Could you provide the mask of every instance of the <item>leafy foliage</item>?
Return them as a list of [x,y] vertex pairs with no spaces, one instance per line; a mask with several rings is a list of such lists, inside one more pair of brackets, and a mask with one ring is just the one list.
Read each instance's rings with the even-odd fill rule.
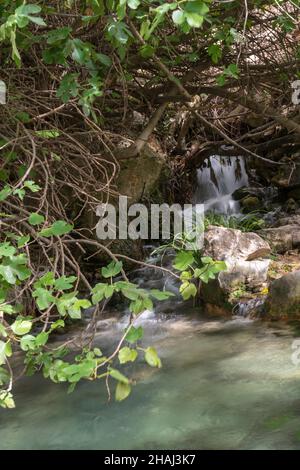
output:
[[[134,326],[134,321],[146,309],[152,309],[154,300],[163,301],[173,295],[165,291],[143,289],[127,280],[121,262],[114,260],[101,269],[102,280],[92,287],[77,263],[77,259],[85,250],[86,238],[76,224],[85,206],[92,210],[99,194],[106,197],[117,165],[106,158],[107,154],[114,157],[119,143],[119,127],[123,128],[127,118],[127,109],[155,110],[163,97],[160,92],[180,83],[188,76],[199,76],[201,67],[209,86],[200,91],[202,76],[190,84],[202,101],[213,88],[212,96],[227,97],[228,90],[237,91],[234,101],[238,98],[240,87],[253,86],[256,94],[261,77],[263,91],[283,89],[285,95],[286,83],[299,72],[299,46],[288,38],[297,30],[299,1],[256,0],[248,4],[250,14],[246,22],[244,6],[241,2],[214,2],[210,0],[155,1],[127,0],[70,0],[58,3],[4,0],[0,4],[0,32],[1,60],[10,82],[8,106],[1,108],[4,113],[0,143],[1,158],[0,163],[0,405],[6,408],[15,407],[12,391],[14,379],[10,363],[19,347],[24,352],[27,375],[41,370],[46,378],[58,383],[67,382],[72,392],[79,380],[112,379],[116,382],[116,399],[121,401],[130,394],[133,383],[117,367],[136,361],[140,354],[151,367],[161,368],[161,362],[154,347],[142,348],[143,328]],[[118,295],[128,303],[131,319],[118,350],[107,357],[88,339],[74,360],[70,360],[70,343],[53,348],[51,339],[55,331],[82,319],[87,308],[101,310],[114,295]],[[199,284],[215,278],[226,266],[222,261],[215,261],[194,250],[186,250],[185,240],[174,240],[172,247],[177,251],[173,266],[180,273],[182,298],[188,299],[196,296]],[[251,47],[258,31],[271,38],[260,54],[256,45]],[[33,96],[26,97],[35,85],[33,77],[42,78]],[[265,73],[270,54],[272,58],[272,74]],[[254,219],[244,227],[257,227],[262,223]],[[79,208],[66,204],[73,198],[77,200]],[[89,148],[78,135],[94,143]],[[168,107],[170,115],[177,112],[174,105]],[[273,51],[281,48],[276,61]],[[121,118],[116,124],[111,125],[116,116]],[[66,116],[71,122],[66,132]],[[255,73],[250,80],[249,69]]]
[[[136,361],[141,351],[146,362],[152,367],[161,368],[161,362],[155,349],[150,347],[145,349],[138,345],[144,336],[142,327],[135,328],[133,324],[135,320],[144,310],[153,308],[152,298],[162,301],[171,297],[172,293],[156,289],[148,290],[143,289],[125,279],[120,281],[119,276],[123,271],[122,261],[113,261],[101,268],[102,282],[97,283],[90,292],[91,300],[86,297],[81,299],[78,288],[79,278],[73,275],[58,275],[52,270],[38,276],[33,271],[26,252],[30,236],[25,233],[17,236],[7,231],[5,240],[0,245],[0,407],[11,408],[15,406],[12,393],[13,375],[10,360],[19,346],[25,355],[26,372],[30,375],[41,370],[45,378],[57,383],[65,382],[69,383],[69,390],[73,391],[77,383],[83,379],[93,380],[110,377],[117,382],[115,397],[119,401],[124,399],[131,393],[132,381],[113,365],[116,358],[120,366]],[[121,294],[128,302],[132,316],[117,350],[110,356],[104,356],[99,348],[94,348],[89,340],[72,362],[67,360],[70,351],[65,344],[53,348],[51,338],[54,331],[65,327],[69,321],[81,320],[85,310],[91,307],[96,309],[116,293]],[[32,230],[36,229],[34,236],[37,240],[54,236],[61,239],[71,231],[73,226],[63,221],[56,221],[46,228],[39,230],[41,225],[45,223],[45,217],[34,212],[28,215],[28,227]],[[30,286],[31,297],[34,305],[31,315],[25,315],[22,305],[17,302],[18,297],[13,293]],[[37,189],[33,181],[24,183],[25,190]],[[39,326],[39,321],[46,318],[42,332]]]

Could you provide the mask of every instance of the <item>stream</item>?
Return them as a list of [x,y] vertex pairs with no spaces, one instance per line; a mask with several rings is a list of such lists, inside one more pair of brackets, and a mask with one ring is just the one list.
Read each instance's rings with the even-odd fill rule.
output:
[[[0,449],[212,449],[300,449],[300,367],[292,362],[292,342],[300,336],[300,325],[262,322],[234,316],[231,320],[204,316],[199,307],[189,307],[176,298],[153,312],[144,312],[138,320],[145,330],[142,346],[154,345],[163,363],[162,369],[153,369],[146,365],[142,358],[129,367],[128,373],[136,382],[131,395],[123,402],[108,401],[104,382],[81,382],[72,394],[67,394],[67,386],[54,384],[37,375],[19,380],[14,392],[17,409],[0,411]],[[195,197],[198,202],[204,202],[207,209],[229,214],[239,212],[238,204],[231,196],[233,191],[249,183],[243,159],[227,160],[215,155],[208,165],[198,172],[198,187]],[[120,317],[108,314],[107,318],[99,321],[95,343],[106,353],[113,348],[122,334],[128,320],[127,313]],[[143,287],[160,287],[161,279],[149,274],[146,279],[142,271],[136,275]],[[169,279],[164,279],[165,288],[176,290]]]
[[[108,402],[104,383],[82,382],[72,395],[68,395],[66,386],[53,384],[39,376],[22,379],[15,389],[16,410],[0,410],[0,449],[202,449],[300,449],[300,367],[294,366],[291,359],[293,338],[300,334],[293,326],[274,324],[270,327],[260,323],[242,319],[227,321],[212,319],[203,319],[198,315],[178,314],[169,320],[151,315],[141,320],[145,329],[144,344],[156,346],[163,363],[162,370],[152,369],[140,362],[130,370],[137,383],[130,397],[122,403]],[[112,319],[104,322],[98,340],[102,348],[105,338],[117,338],[125,324]]]

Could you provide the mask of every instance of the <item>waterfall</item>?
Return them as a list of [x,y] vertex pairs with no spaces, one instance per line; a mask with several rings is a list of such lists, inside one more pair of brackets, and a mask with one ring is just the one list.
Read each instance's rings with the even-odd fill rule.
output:
[[248,185],[248,176],[246,171],[245,160],[243,156],[231,157],[217,155],[213,155],[206,160],[201,168],[197,170],[197,189],[194,198],[194,203],[203,203],[206,212],[211,211],[223,214],[230,215],[239,213],[239,203],[233,199],[232,195],[235,190]]

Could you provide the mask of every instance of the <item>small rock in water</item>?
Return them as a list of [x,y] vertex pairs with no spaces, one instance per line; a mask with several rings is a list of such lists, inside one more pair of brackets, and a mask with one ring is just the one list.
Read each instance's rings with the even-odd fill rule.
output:
[[268,316],[274,318],[300,318],[300,271],[298,270],[283,276],[272,283],[270,287],[269,295],[266,302],[266,311]]

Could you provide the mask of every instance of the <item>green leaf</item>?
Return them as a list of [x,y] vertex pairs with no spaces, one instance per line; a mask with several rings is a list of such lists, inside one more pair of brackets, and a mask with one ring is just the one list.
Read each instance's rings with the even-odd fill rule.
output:
[[36,298],[36,302],[38,307],[41,311],[45,310],[51,306],[51,304],[55,303],[56,299],[55,298],[52,294],[52,291],[48,291],[47,289],[41,287],[37,287],[33,293],[33,297]]
[[91,302],[86,299],[79,299],[76,297],[77,291],[62,295],[56,302],[57,307],[60,314],[64,316],[68,314],[72,319],[81,319],[81,308],[88,308],[91,306]]
[[17,256],[12,256],[9,258],[4,258],[4,260],[0,266],[0,275],[10,284],[15,284],[17,279],[17,278],[22,281],[28,278],[31,274],[31,270],[26,267],[27,259],[25,255],[21,254]]
[[103,355],[101,350],[98,348],[94,348],[93,351],[94,355],[98,357],[101,357]]
[[205,256],[207,257],[202,257],[201,260],[202,263],[205,264],[210,264],[214,261],[213,260],[211,257]]
[[106,55],[101,53],[98,53],[95,55],[97,58],[104,66],[109,67],[112,65],[112,62],[109,56]]
[[138,355],[137,351],[128,347],[124,347],[119,351],[118,356],[120,364],[124,364],[128,362],[134,362],[136,359]]
[[26,335],[22,337],[20,343],[21,348],[23,351],[27,351],[36,349],[36,339],[34,336],[30,335]]
[[77,97],[79,93],[79,86],[77,80],[79,75],[74,73],[72,74],[68,74],[64,76],[60,83],[60,85],[57,91],[57,97],[61,99],[64,103],[68,102],[72,97]]
[[18,237],[17,236],[17,240],[18,248],[21,248],[25,246],[30,240],[30,235],[26,235]]
[[20,112],[22,111],[15,113],[15,118],[21,122],[25,124],[30,122],[31,119],[28,113],[26,112]]
[[50,30],[47,34],[47,44],[52,45],[59,43],[66,40],[69,36],[72,30],[72,28],[68,27],[63,27],[54,30]]
[[31,4],[23,4],[23,5],[19,7],[15,10],[15,14],[18,16],[27,16],[31,14],[36,14],[41,12],[41,7],[37,5]]
[[140,28],[140,33],[141,37],[145,38],[148,34],[149,32],[149,28],[151,23],[150,23],[149,19],[147,19],[143,21]]
[[174,11],[173,10],[172,16],[173,22],[178,25],[181,25],[185,20],[185,15],[183,11],[178,9]]
[[137,9],[141,2],[139,1],[141,0],[127,0],[127,3],[130,8],[135,10],[136,9]]
[[185,4],[184,9],[186,12],[190,13],[194,13],[202,16],[206,15],[209,11],[209,8],[205,2],[201,0],[195,0],[193,1],[189,1]]
[[12,194],[12,190],[9,186],[5,186],[0,192],[0,202],[1,202],[7,199],[7,197],[8,197]]
[[219,74],[221,75],[217,76],[216,81],[219,86],[224,86],[226,82],[226,76],[223,74]]
[[95,305],[104,299],[107,286],[107,284],[102,283],[98,283],[92,290],[92,301],[94,305]]
[[6,370],[2,367],[0,367],[0,386],[2,386],[9,382],[10,376],[10,375],[7,370]]
[[30,15],[29,17],[28,15],[28,19],[30,19],[30,21],[40,26],[47,26],[47,25],[44,20],[40,17],[34,17]]
[[48,342],[49,337],[49,333],[45,332],[42,332],[38,334],[35,339],[36,343],[36,344],[38,347],[43,346]]
[[197,289],[195,285],[194,284],[187,281],[184,281],[180,287],[180,292],[184,300],[187,300],[191,298],[191,297],[195,297],[197,293]]
[[127,384],[120,381],[120,383],[119,381],[116,388],[115,397],[116,401],[122,401],[127,398],[130,394],[131,392],[131,388],[130,384]]
[[0,365],[2,365],[6,363],[6,359],[7,357],[11,357],[12,353],[12,350],[10,341],[5,342],[0,340]]
[[11,315],[14,313],[16,313],[16,308],[9,304],[0,304],[0,312],[5,313]]
[[79,39],[73,39],[72,42],[73,50],[72,55],[72,59],[76,62],[81,65],[87,65],[91,58],[91,54],[92,50],[90,44],[86,43],[85,43]]
[[32,326],[32,322],[28,320],[24,320],[21,319],[17,320],[11,325],[11,327],[12,331],[17,335],[22,336],[26,334],[31,330]]
[[105,283],[98,283],[92,290],[92,301],[94,305],[95,305],[101,301],[105,298],[107,299],[111,297],[113,295],[114,291],[114,285],[110,285]]
[[161,361],[157,353],[156,349],[152,347],[148,347],[145,351],[145,359],[148,364],[152,367],[154,367],[161,368],[162,366]]
[[142,339],[144,332],[142,327],[134,328],[136,327],[132,326],[131,327],[127,334],[125,338],[125,340],[132,344],[137,342],[138,340]]
[[[148,309],[148,308],[145,303],[145,300],[147,299],[139,298],[138,299],[131,302],[129,307],[130,311],[136,315]],[[151,305],[149,309],[151,310],[153,306],[151,301]]]
[[26,188],[30,189],[30,191],[34,193],[40,191],[41,189],[42,188],[33,181],[29,180],[26,180],[24,184],[24,188]]
[[144,58],[149,58],[153,56],[155,52],[155,48],[152,46],[148,44],[141,46],[140,50],[140,55]]
[[123,264],[121,263],[123,262],[118,262],[112,261],[107,267],[103,267],[101,270],[102,275],[104,278],[108,278],[113,277],[117,275],[121,272]]
[[129,382],[128,378],[120,372],[118,370],[111,368],[108,369],[108,370],[111,377],[112,377],[118,381],[124,383],[124,384],[128,384]]
[[16,189],[13,192],[13,194],[18,196],[20,200],[23,200],[25,196],[26,193],[24,189],[20,188]]
[[[0,323],[0,336],[3,336],[1,337],[6,338],[7,336],[7,334],[6,329],[2,323]],[[1,310],[1,305],[0,307],[0,312]]]
[[57,236],[61,236],[67,234],[73,230],[73,225],[65,222],[66,221],[60,220],[53,223],[52,228],[51,228],[53,235]]
[[10,40],[12,45],[12,57],[14,61],[18,68],[21,66],[21,57],[18,49],[16,43],[16,34],[15,30],[11,30],[10,36]]
[[11,242],[3,242],[5,243],[0,243],[0,257],[6,256],[4,257],[9,257],[13,256],[16,252],[16,249],[9,243]]
[[56,130],[41,130],[39,131],[35,131],[36,135],[43,138],[48,139],[53,139],[60,136],[60,132]]
[[150,292],[153,297],[158,300],[165,300],[175,295],[174,293],[167,291],[161,291],[157,289],[152,289]]
[[60,319],[51,324],[51,328],[50,326],[51,331],[52,331],[59,328],[63,328],[65,326],[65,322],[62,320]]
[[137,300],[141,295],[144,291],[140,289],[134,284],[127,282],[121,281],[115,283],[116,288],[120,290],[125,297],[131,300]]
[[43,237],[60,236],[67,234],[73,230],[73,225],[66,222],[62,220],[60,220],[55,222],[49,227],[44,229],[39,232],[39,235]]
[[182,271],[180,277],[181,280],[184,281],[191,280],[193,277],[192,273],[190,272],[192,271]]
[[81,317],[81,309],[86,309],[90,307],[92,305],[90,301],[86,299],[77,299],[68,309],[69,316],[73,319],[80,319]]
[[34,287],[36,288],[40,287],[53,286],[55,283],[55,279],[54,274],[51,270],[50,272],[48,272],[42,276],[34,283]]
[[187,22],[191,27],[195,27],[198,28],[202,26],[204,19],[204,17],[196,13],[195,13],[186,12],[185,14]]
[[183,271],[190,267],[195,261],[192,251],[180,251],[176,256],[173,266],[177,269],[181,271]]
[[208,53],[211,58],[213,63],[216,64],[217,64],[222,56],[222,50],[220,46],[216,44],[213,44],[208,47]]
[[15,408],[15,403],[13,397],[13,396],[10,392],[4,391],[0,391],[0,406],[4,408],[11,409]]
[[45,220],[44,216],[37,213],[31,213],[28,220],[29,223],[34,226],[42,224]]
[[73,288],[73,285],[77,278],[76,276],[72,276],[66,277],[68,276],[63,276],[61,277],[55,281],[55,288],[58,290],[62,291],[67,290]]
[[239,69],[237,65],[235,64],[231,64],[225,69],[225,73],[230,76],[237,79],[239,76]]

